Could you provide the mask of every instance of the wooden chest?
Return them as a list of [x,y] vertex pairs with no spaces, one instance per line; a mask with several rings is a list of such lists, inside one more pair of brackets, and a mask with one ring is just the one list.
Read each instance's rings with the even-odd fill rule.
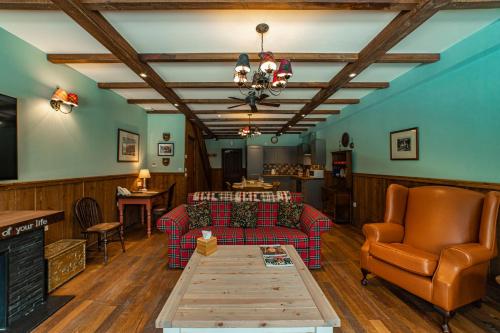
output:
[[215,252],[216,252],[217,248],[217,238],[215,237],[211,237],[211,238],[207,240],[202,237],[198,237],[200,238],[197,238],[197,244],[196,251],[201,254],[206,256],[210,255]]
[[86,259],[86,254],[85,249],[86,241],[84,240],[70,239],[64,239],[46,246],[45,247],[45,258],[47,261],[48,292],[50,292],[57,288],[85,269]]

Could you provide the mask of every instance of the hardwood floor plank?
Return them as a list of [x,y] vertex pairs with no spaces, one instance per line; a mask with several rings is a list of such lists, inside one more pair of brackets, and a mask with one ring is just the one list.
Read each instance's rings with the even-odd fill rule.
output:
[[[155,327],[155,320],[180,276],[183,270],[167,269],[167,235],[155,232],[150,239],[145,239],[144,226],[138,225],[136,229],[126,232],[126,253],[122,253],[118,242],[109,246],[110,258],[108,265],[102,265],[102,255],[92,254],[88,261],[86,270],[55,291],[56,295],[76,295],[74,299],[35,330],[36,333],[55,332],[96,332],[100,333],[137,332],[160,333]],[[360,284],[361,274],[359,268],[359,250],[365,238],[356,228],[349,226],[335,226],[332,231],[322,236],[322,269],[312,271],[313,276],[341,319],[342,327],[334,332],[371,332],[375,333],[398,332],[439,333],[440,316],[433,311],[431,305],[397,287],[374,276],[370,276],[368,286],[364,287]],[[450,323],[453,333],[500,332],[500,292],[492,288],[480,309],[470,305],[460,310]],[[223,265],[215,267],[206,267],[207,273],[224,270]],[[262,282],[256,274],[256,284]],[[236,297],[234,306],[239,306]]]

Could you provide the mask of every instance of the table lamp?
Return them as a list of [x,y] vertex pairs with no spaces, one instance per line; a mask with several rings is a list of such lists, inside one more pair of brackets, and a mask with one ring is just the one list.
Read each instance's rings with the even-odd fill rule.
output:
[[151,178],[150,172],[149,169],[140,169],[139,176],[137,177],[143,179],[143,184],[142,189],[140,189],[141,192],[145,192],[147,191],[146,184],[146,179]]

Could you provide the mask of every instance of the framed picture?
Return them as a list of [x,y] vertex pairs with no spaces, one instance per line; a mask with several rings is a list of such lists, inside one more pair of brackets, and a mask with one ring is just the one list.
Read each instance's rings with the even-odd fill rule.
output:
[[174,143],[158,143],[158,156],[174,156]]
[[139,134],[127,131],[122,129],[118,129],[117,154],[117,162],[139,162],[139,142],[140,138]]
[[390,148],[391,160],[419,160],[419,146],[418,127],[398,131],[394,131],[390,133]]

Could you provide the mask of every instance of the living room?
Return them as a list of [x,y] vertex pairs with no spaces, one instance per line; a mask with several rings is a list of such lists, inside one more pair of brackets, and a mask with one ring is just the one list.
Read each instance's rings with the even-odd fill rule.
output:
[[1,0],[0,5],[0,125],[2,166],[0,170],[0,331],[15,332],[281,332],[498,332],[500,328],[500,260],[497,256],[500,189],[499,163],[500,3],[495,0],[426,1],[239,1]]

